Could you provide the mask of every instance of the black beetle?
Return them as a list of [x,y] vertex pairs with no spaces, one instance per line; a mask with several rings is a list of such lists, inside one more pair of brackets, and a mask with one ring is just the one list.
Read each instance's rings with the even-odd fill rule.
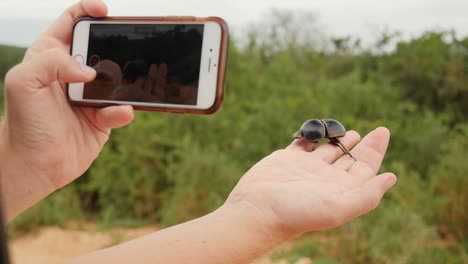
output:
[[331,143],[335,145],[339,148],[346,154],[356,160],[356,159],[341,143],[338,138],[345,136],[346,132],[345,128],[339,121],[332,119],[312,119],[305,122],[298,131],[294,134],[294,138],[298,139],[303,138],[311,142],[316,143],[322,139],[325,138],[329,139]]

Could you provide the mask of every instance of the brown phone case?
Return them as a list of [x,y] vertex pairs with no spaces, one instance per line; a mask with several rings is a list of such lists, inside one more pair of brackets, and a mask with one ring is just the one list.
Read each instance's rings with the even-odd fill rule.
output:
[[[216,92],[216,96],[214,104],[208,109],[201,110],[201,109],[180,108],[160,107],[158,106],[152,107],[132,105],[135,110],[166,112],[185,114],[212,114],[218,111],[223,102],[224,90],[229,39],[229,32],[227,24],[222,18],[216,17],[199,18],[190,16],[168,16],[166,17],[109,17],[101,18],[83,17],[76,21],[75,25],[82,20],[107,21],[138,22],[146,21],[163,22],[205,22],[212,21],[218,23],[221,27],[220,59],[218,65],[218,74]],[[74,105],[82,107],[90,107],[101,108],[114,105],[120,105],[122,104],[102,103],[94,103],[78,101],[73,101],[68,94],[68,85],[67,87],[67,96],[70,102]],[[73,50],[71,46],[70,55]]]

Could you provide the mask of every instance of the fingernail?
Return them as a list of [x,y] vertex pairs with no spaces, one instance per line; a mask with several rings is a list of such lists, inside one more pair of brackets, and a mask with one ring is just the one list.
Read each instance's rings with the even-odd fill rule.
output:
[[98,1],[100,5],[104,7],[106,9],[106,13],[107,13],[108,7],[105,1],[101,0]]
[[84,74],[88,76],[93,75],[96,73],[95,69],[92,68],[86,65],[82,64],[80,64],[81,69]]
[[396,182],[396,178],[392,176],[393,177],[388,177],[388,178],[385,182],[384,184],[386,189],[388,189],[392,187]]

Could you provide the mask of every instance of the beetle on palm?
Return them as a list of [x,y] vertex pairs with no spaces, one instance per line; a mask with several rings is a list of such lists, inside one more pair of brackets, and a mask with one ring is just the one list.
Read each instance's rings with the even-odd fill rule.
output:
[[312,119],[305,122],[298,131],[294,134],[294,138],[299,139],[303,138],[313,143],[318,143],[321,139],[325,138],[329,139],[330,143],[336,146],[341,149],[344,153],[348,155],[352,158],[357,161],[355,157],[342,145],[338,138],[345,136],[346,132],[345,128],[339,121],[332,119]]

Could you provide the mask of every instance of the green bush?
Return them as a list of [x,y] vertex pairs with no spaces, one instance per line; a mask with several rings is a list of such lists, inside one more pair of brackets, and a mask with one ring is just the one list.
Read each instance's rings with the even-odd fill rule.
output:
[[86,178],[77,183],[82,191],[86,192],[89,197],[95,197],[97,201],[89,201],[88,207],[97,206],[96,211],[106,221],[113,222],[117,219],[131,218],[157,221],[167,224],[172,224],[192,218],[196,215],[206,214],[221,205],[242,173],[233,162],[229,160],[215,147],[201,147],[187,135],[186,139],[181,138],[177,139],[154,131],[160,131],[170,120],[160,120],[149,114],[144,113],[137,116],[132,126],[118,131],[101,154],[101,158],[96,161]]
[[3,109],[4,107],[4,83],[2,82],[0,82],[0,117],[3,112],[5,110]]
[[212,211],[223,204],[226,198],[239,179],[242,173],[235,164],[217,149],[206,149],[194,146],[180,153],[181,157],[180,161],[170,164],[167,170],[169,172],[168,179],[172,183],[171,187],[165,194],[165,203],[160,209],[161,223],[164,225],[171,225],[183,221],[187,221],[192,219],[194,215],[203,215]]
[[19,234],[36,230],[38,227],[46,225],[56,225],[64,227],[71,219],[76,220],[83,220],[84,218],[79,196],[74,185],[69,185],[31,208],[16,218],[13,222],[9,224],[9,235],[13,237]]
[[3,112],[4,104],[4,78],[9,69],[20,62],[25,52],[25,49],[1,45],[0,46],[0,117]]
[[448,227],[451,233],[442,234],[445,238],[449,239],[452,234],[459,242],[464,242],[465,250],[468,250],[468,245],[466,239],[468,236],[468,214],[467,210],[468,206],[468,177],[467,179],[468,165],[467,161],[468,159],[468,124],[464,124],[456,127],[454,130],[458,133],[449,140],[451,141],[444,143],[444,154],[439,163],[434,166],[431,172],[431,180],[430,184],[434,197],[434,201],[437,206],[433,216],[435,221],[439,226],[439,228]]
[[290,249],[284,250],[280,250],[273,252],[272,257],[273,260],[285,260],[289,263],[295,264],[297,262],[302,258],[314,259],[319,255],[319,251],[316,244],[311,240],[306,238],[306,239],[299,240],[295,241],[294,245]]
[[25,49],[21,48],[14,47],[8,46],[0,45],[0,80],[4,80],[4,78],[9,69],[20,62],[25,52]]
[[450,109],[456,118],[463,120],[468,113],[468,87],[466,84],[468,81],[468,53],[466,52],[468,48],[468,38],[458,40],[453,32],[427,32],[420,37],[409,41],[403,41],[398,44],[395,52],[384,61],[387,74],[394,77],[396,82],[404,88],[406,97],[416,102],[421,105],[428,106],[438,111]]
[[[432,226],[427,224],[419,214],[417,208],[405,208],[397,204],[388,204],[385,203],[374,212],[366,216],[356,220],[342,227],[339,234],[342,238],[338,247],[343,250],[338,252],[338,259],[343,261],[352,260],[350,263],[394,263],[398,264],[415,263],[446,263],[453,258],[445,249],[443,244],[436,231]],[[458,258],[459,262],[463,259]]]

